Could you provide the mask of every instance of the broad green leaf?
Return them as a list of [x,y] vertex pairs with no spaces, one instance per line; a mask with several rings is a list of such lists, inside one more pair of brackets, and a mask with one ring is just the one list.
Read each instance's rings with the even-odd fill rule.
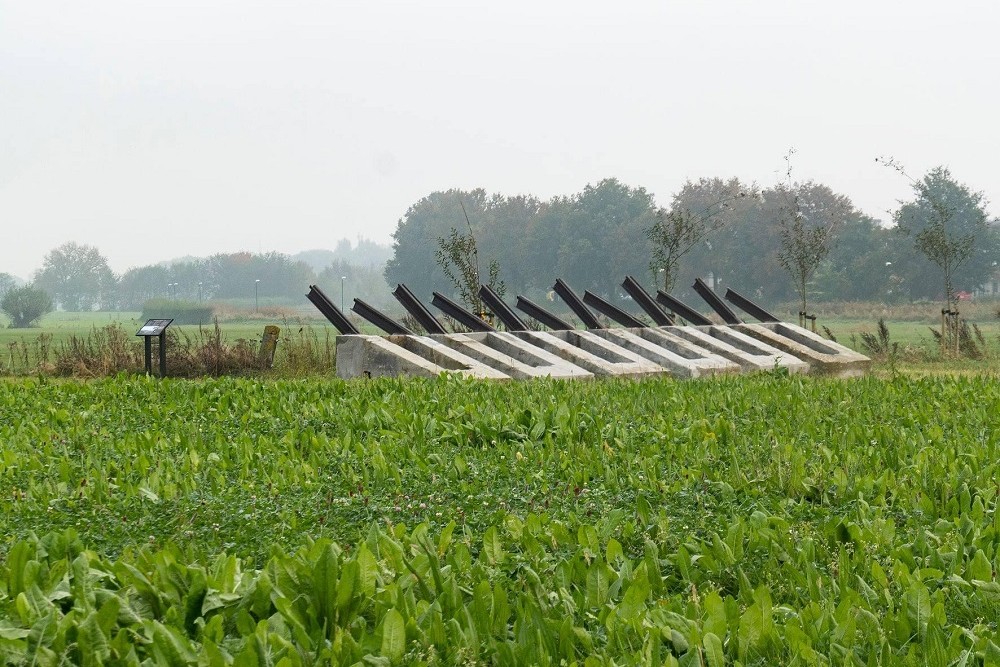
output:
[[707,632],[703,638],[707,667],[724,667],[725,661],[722,641],[717,635],[711,632]]
[[406,649],[405,623],[402,615],[393,608],[388,610],[383,620],[382,630],[381,655],[395,663],[401,661]]
[[483,538],[483,547],[487,560],[490,564],[495,565],[502,563],[504,558],[505,552],[499,536],[499,532],[495,526],[490,526],[486,531]]

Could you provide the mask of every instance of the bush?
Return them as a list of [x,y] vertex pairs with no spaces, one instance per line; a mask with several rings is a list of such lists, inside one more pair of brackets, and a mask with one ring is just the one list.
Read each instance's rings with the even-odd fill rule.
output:
[[0,310],[7,314],[11,321],[10,328],[23,328],[32,326],[42,316],[51,311],[53,306],[51,297],[43,290],[31,286],[9,289],[0,302]]
[[144,302],[141,320],[158,319],[173,319],[173,323],[180,325],[186,324],[207,325],[213,321],[214,311],[213,306],[201,303],[166,299],[152,299]]

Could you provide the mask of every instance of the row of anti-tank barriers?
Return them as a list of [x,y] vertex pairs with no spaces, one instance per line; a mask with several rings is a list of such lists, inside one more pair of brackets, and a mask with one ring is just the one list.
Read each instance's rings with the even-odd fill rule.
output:
[[[802,327],[784,322],[734,290],[727,290],[724,301],[699,278],[693,288],[725,324],[717,324],[683,302],[660,290],[654,299],[633,277],[627,277],[621,286],[654,323],[654,327],[587,290],[582,299],[559,278],[553,289],[586,327],[583,331],[524,297],[517,296],[517,308],[550,330],[531,327],[488,286],[480,286],[480,298],[505,328],[505,332],[435,291],[431,304],[469,332],[451,334],[405,285],[399,284],[393,294],[427,333],[421,335],[359,299],[354,299],[353,312],[386,332],[386,336],[364,335],[316,285],[311,286],[307,297],[340,332],[336,342],[337,375],[342,378],[389,376],[434,376],[446,372],[491,379],[520,379],[536,377],[571,378],[662,375],[684,378],[785,368],[789,373],[813,372],[842,376],[862,375],[869,369],[871,359]],[[746,324],[726,301],[760,322]],[[590,307],[622,327],[605,327]]]

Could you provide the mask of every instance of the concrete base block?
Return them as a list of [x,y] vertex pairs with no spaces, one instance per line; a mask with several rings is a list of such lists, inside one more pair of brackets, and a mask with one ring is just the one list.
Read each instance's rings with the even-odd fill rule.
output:
[[569,362],[542,348],[534,346],[507,332],[452,334],[432,336],[436,340],[461,353],[516,379],[524,379],[536,377],[548,377],[570,379],[584,379],[593,378],[593,373]]
[[808,364],[788,353],[759,341],[730,327],[722,326],[701,326],[697,327],[669,327],[661,329],[697,344],[737,364],[745,371],[770,370],[783,367],[790,373],[805,373],[810,369]]
[[653,362],[667,370],[673,376],[683,378],[691,378],[722,373],[737,373],[741,368],[734,363],[659,329],[643,328],[633,329],[613,329],[595,330],[593,333],[648,360]]
[[747,324],[735,325],[735,329],[771,346],[788,353],[809,364],[811,372],[844,377],[861,376],[871,368],[871,359],[842,345],[826,339],[804,328],[786,323],[778,323]]
[[528,331],[516,332],[516,336],[532,345],[543,349],[598,376],[611,376],[634,377],[664,374],[668,372],[665,368],[613,343],[602,338],[591,331],[577,330],[541,332]]
[[475,360],[465,356],[428,337],[410,336],[391,336],[387,338],[363,335],[341,335],[336,338],[336,356],[337,376],[346,379],[360,377],[400,376],[433,377],[443,372],[454,372],[473,377],[508,380],[508,376]]

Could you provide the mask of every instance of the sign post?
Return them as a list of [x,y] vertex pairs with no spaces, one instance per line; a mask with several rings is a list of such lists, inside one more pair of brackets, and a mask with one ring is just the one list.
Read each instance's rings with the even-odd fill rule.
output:
[[165,377],[166,373],[166,329],[172,323],[173,319],[150,319],[139,330],[136,335],[144,337],[145,357],[145,370],[147,375],[152,374],[152,346],[151,341],[154,337],[158,338],[159,366],[159,377]]

